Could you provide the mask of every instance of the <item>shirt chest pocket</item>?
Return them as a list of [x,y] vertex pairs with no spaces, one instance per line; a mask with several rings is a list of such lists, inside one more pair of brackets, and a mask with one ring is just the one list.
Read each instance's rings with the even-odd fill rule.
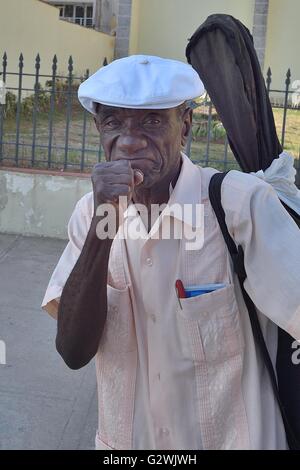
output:
[[244,342],[241,328],[238,308],[235,297],[233,284],[209,293],[195,297],[181,300],[182,309],[177,307],[179,332],[184,356],[197,362],[205,362],[212,363],[223,362],[237,355],[241,354],[244,348]]
[[136,350],[136,341],[130,294],[129,286],[122,290],[116,289],[108,285],[107,288],[107,318],[102,338],[100,344],[100,351],[103,350],[111,352],[128,352]]

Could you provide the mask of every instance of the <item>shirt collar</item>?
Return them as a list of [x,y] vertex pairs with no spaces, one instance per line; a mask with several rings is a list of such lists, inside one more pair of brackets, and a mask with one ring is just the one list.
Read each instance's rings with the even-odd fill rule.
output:
[[176,208],[177,205],[184,209],[184,206],[189,207],[189,210],[174,210],[173,216],[179,220],[196,228],[201,223],[196,216],[196,212],[197,204],[201,203],[201,180],[199,167],[192,163],[190,159],[182,152],[182,167],[177,181],[168,201],[168,205]]

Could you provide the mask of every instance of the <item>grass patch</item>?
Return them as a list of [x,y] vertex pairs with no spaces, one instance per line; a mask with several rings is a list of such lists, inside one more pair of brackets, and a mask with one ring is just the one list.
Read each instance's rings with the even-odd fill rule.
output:
[[[287,114],[285,134],[284,141],[284,149],[292,154],[295,158],[299,158],[300,152],[300,110],[288,109]],[[283,119],[284,115],[284,110],[280,108],[273,108],[273,112],[277,131],[280,142],[282,138]]]

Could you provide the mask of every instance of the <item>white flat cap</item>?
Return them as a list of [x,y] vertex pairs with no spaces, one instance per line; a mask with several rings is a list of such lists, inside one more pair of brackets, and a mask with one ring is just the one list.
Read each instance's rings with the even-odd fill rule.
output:
[[188,100],[191,100],[203,94],[204,87],[196,71],[189,65],[183,62],[146,55],[133,55],[115,61],[103,67],[81,84],[78,91],[78,98],[84,108],[95,115],[96,103],[125,108],[162,109],[173,108]]

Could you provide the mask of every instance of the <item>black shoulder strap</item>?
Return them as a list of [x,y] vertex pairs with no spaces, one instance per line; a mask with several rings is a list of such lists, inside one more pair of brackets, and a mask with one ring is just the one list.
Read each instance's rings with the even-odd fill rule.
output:
[[244,264],[244,254],[241,246],[237,247],[228,230],[225,219],[225,213],[221,201],[221,191],[222,183],[227,173],[216,173],[211,178],[209,186],[209,195],[210,201],[216,216],[226,244],[233,262],[234,269],[238,277],[245,303],[248,310],[251,325],[254,337],[261,354],[263,360],[269,374],[273,390],[280,409],[290,449],[295,450],[300,450],[300,444],[297,440],[291,427],[284,407],[279,394],[276,376],[272,362],[266,345],[260,325],[255,305],[245,290],[243,285],[246,278],[247,277]]
[[298,213],[297,213],[291,208],[281,200],[282,205],[284,206],[287,211],[296,223],[300,229],[300,217]]
[[227,174],[227,172],[224,173],[217,173],[212,176],[209,187],[209,193],[210,201],[215,213],[224,238],[226,244],[232,259],[235,271],[239,278],[243,283],[246,278],[246,274],[244,266],[244,256],[243,252],[242,247],[238,246],[238,248],[230,235],[228,231],[225,219],[225,213],[221,203],[221,188],[223,180]]

